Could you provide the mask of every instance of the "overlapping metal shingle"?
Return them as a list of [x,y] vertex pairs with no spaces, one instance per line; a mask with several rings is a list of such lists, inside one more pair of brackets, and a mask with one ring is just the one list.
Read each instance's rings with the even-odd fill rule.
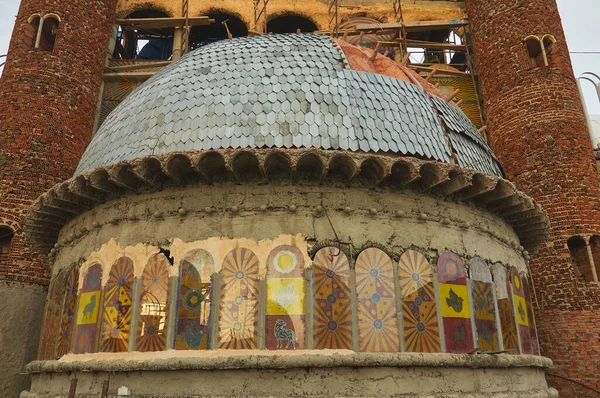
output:
[[221,41],[201,48],[163,69],[123,101],[108,117],[90,144],[77,169],[77,174],[101,166],[150,155],[190,150],[230,148],[312,148],[374,152],[390,152],[416,156],[448,162],[451,154],[442,125],[433,108],[434,104],[449,129],[449,135],[461,166],[499,175],[499,169],[494,169],[493,155],[477,131],[460,111],[440,100],[433,102],[421,87],[391,77],[346,69],[344,55],[330,38],[321,35],[293,34],[289,35],[270,35]]
[[435,96],[430,97],[439,115],[446,127],[451,144],[460,166],[463,167],[482,171],[488,174],[501,176],[502,172],[498,162],[495,156],[479,132],[469,119],[459,108],[448,103],[444,100]]

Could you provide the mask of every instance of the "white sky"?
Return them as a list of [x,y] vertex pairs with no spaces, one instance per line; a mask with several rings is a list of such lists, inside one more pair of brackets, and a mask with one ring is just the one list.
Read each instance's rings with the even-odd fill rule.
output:
[[[557,0],[561,14],[574,66],[576,77],[585,72],[593,72],[600,75],[600,0]],[[0,55],[6,54],[20,0],[0,0]],[[589,111],[591,115],[600,115],[600,102],[592,84],[584,81],[584,90]]]

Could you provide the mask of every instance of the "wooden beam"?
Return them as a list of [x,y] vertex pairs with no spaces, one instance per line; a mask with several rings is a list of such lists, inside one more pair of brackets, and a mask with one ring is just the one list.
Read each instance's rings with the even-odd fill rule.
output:
[[[444,69],[437,69],[436,74],[443,75],[445,74],[450,75],[467,76],[471,76],[471,74],[466,72],[455,71]],[[429,67],[413,64],[411,64],[410,67],[415,70],[419,72],[430,72],[434,70],[436,68]]]
[[417,40],[411,40],[409,38],[406,42],[408,47],[415,47],[431,49],[450,50],[458,52],[466,52],[466,46],[461,44],[438,43],[434,42],[423,41]]
[[156,72],[125,72],[123,73],[105,73],[103,77],[104,81],[109,81],[130,80],[147,80],[153,76]]
[[434,30],[453,29],[465,26],[469,24],[468,20],[464,19],[459,20],[447,20],[425,21],[407,22],[403,24],[399,22],[395,23],[367,24],[357,24],[356,29],[358,31],[364,31],[370,33],[374,33],[384,31],[396,31],[401,30],[404,25],[404,27],[408,33],[413,32],[421,32]]
[[105,73],[112,73],[123,72],[134,71],[138,69],[155,68],[161,68],[169,65],[172,61],[154,61],[156,62],[143,63],[123,65],[110,67],[105,67]]
[[[138,30],[144,30],[157,29],[181,27],[186,26],[186,18],[180,17],[176,18],[147,18],[125,19],[118,19],[115,23],[121,26],[123,30],[127,31]],[[188,26],[204,26],[213,24],[215,20],[205,16],[195,17],[187,19]]]

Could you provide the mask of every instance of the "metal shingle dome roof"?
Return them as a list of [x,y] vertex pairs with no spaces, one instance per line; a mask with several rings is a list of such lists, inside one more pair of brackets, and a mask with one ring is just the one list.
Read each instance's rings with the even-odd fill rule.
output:
[[109,116],[100,128],[80,161],[75,175],[95,168],[141,157],[179,151],[233,148],[311,148],[399,154],[448,162],[454,157],[460,166],[499,176],[502,172],[491,150],[470,121],[460,109],[415,84],[393,77],[349,69],[346,57],[339,45],[329,37],[311,34],[291,34],[287,35],[267,35],[220,41],[196,50],[160,71],[123,101]]

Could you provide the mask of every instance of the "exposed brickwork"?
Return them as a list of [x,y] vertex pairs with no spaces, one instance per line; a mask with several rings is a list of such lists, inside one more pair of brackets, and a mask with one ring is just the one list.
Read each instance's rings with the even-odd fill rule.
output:
[[[600,373],[600,364],[597,360],[600,356],[600,338],[598,332],[600,328],[600,311],[566,311],[554,310],[542,311],[538,310],[536,315],[538,319],[538,331],[542,344],[541,348],[545,355],[552,357],[557,368],[547,372],[551,375],[556,375],[573,379],[573,373],[576,372],[578,381],[596,390],[600,390],[600,381],[598,377]],[[563,393],[561,397],[586,397],[596,396],[593,392],[574,383],[549,375],[548,380]]]
[[[47,284],[49,273],[47,262],[30,248],[25,241],[22,231],[24,216],[33,200],[56,183],[70,177],[91,137],[95,113],[117,0],[98,0],[87,2],[72,0],[23,0],[19,10],[0,87],[0,225],[10,226],[15,232],[5,269],[1,271],[0,278]],[[30,15],[41,12],[58,14],[62,18],[53,52],[33,48],[37,29],[27,22]]]
[[[592,340],[585,336],[586,346],[569,341],[592,331],[593,312],[583,312],[600,310],[600,290],[595,286],[577,281],[566,242],[570,236],[579,235],[588,241],[591,235],[600,231],[599,194],[595,160],[555,0],[522,1],[518,0],[467,0],[467,9],[471,24],[478,69],[483,91],[492,147],[506,170],[508,178],[517,184],[520,189],[533,196],[548,212],[552,224],[548,242],[532,259],[532,270],[539,302],[536,316],[541,338],[542,353],[554,359],[559,367],[554,372],[596,386],[599,380],[600,355],[587,355],[600,349],[597,334]],[[526,36],[552,34],[558,39],[549,56],[550,67],[533,68],[523,40]],[[557,378],[548,378],[552,384],[562,389],[563,396],[588,396],[570,393]]]

